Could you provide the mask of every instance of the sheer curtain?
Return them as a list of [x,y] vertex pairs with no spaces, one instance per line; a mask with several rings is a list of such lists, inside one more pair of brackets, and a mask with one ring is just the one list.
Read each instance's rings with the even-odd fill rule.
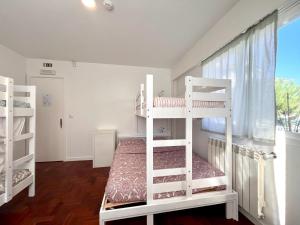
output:
[[[275,76],[277,17],[277,12],[274,12],[259,23],[248,30],[225,47],[206,60],[202,64],[202,73],[203,77],[212,78],[224,78],[232,80],[232,106],[233,134],[237,136],[251,138],[249,139],[268,141],[274,142],[275,134]],[[212,118],[210,119],[203,119],[202,123],[202,127],[207,130],[224,134],[225,122],[223,118]]]

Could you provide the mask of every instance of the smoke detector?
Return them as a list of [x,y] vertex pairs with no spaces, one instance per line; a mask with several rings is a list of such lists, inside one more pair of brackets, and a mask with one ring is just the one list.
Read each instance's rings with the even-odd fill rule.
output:
[[107,9],[108,11],[112,11],[114,7],[112,1],[110,0],[104,0],[103,3],[103,4],[106,10]]

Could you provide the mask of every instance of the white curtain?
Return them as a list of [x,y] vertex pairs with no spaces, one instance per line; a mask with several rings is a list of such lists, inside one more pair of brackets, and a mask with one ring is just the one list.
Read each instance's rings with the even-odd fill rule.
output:
[[[258,140],[269,141],[274,142],[275,134],[275,78],[276,44],[277,22],[277,11],[253,27],[249,29],[243,34],[225,47],[206,60],[202,64],[202,73],[203,77],[212,78],[223,78],[232,80],[232,106],[233,134],[237,136]],[[220,133],[224,133],[225,127],[225,120],[221,118],[213,118],[211,119],[203,119],[202,127],[207,130]]]

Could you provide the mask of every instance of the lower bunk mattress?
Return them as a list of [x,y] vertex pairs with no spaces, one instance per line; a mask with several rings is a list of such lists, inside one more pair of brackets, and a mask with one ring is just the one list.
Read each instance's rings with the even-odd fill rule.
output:
[[[18,170],[14,170],[13,175],[13,180],[12,178],[13,186],[15,186],[16,185],[31,175],[31,173],[29,169],[16,169]],[[4,193],[5,191],[5,174],[4,172],[0,174],[0,194]]]
[[[142,202],[146,201],[147,196],[146,185],[146,145],[122,146],[119,145],[116,151],[110,172],[106,188],[106,194],[108,202],[113,203],[125,203]],[[154,169],[161,169],[185,167],[185,147],[162,147],[160,148],[155,148],[154,153]],[[193,179],[207,178],[211,177],[224,176],[223,172],[215,168],[196,154],[193,152],[193,173],[192,175]],[[154,177],[154,183],[159,183],[181,181],[185,180],[185,175],[175,175],[177,176]],[[174,192],[158,193],[154,194],[154,199],[160,199],[185,195],[185,191],[176,191]],[[193,194],[197,193],[211,191],[218,191],[223,190],[227,187],[225,185],[206,188],[193,189]]]

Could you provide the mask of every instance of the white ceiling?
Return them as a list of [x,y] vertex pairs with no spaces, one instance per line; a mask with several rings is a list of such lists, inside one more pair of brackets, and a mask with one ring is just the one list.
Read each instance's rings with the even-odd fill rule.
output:
[[97,9],[93,11],[86,8],[81,4],[81,0],[0,0],[0,43],[18,52],[27,57],[92,62],[141,66],[170,67],[214,24],[239,0],[117,0],[113,0],[115,9],[111,12],[107,11],[102,7],[102,0],[97,0]]

